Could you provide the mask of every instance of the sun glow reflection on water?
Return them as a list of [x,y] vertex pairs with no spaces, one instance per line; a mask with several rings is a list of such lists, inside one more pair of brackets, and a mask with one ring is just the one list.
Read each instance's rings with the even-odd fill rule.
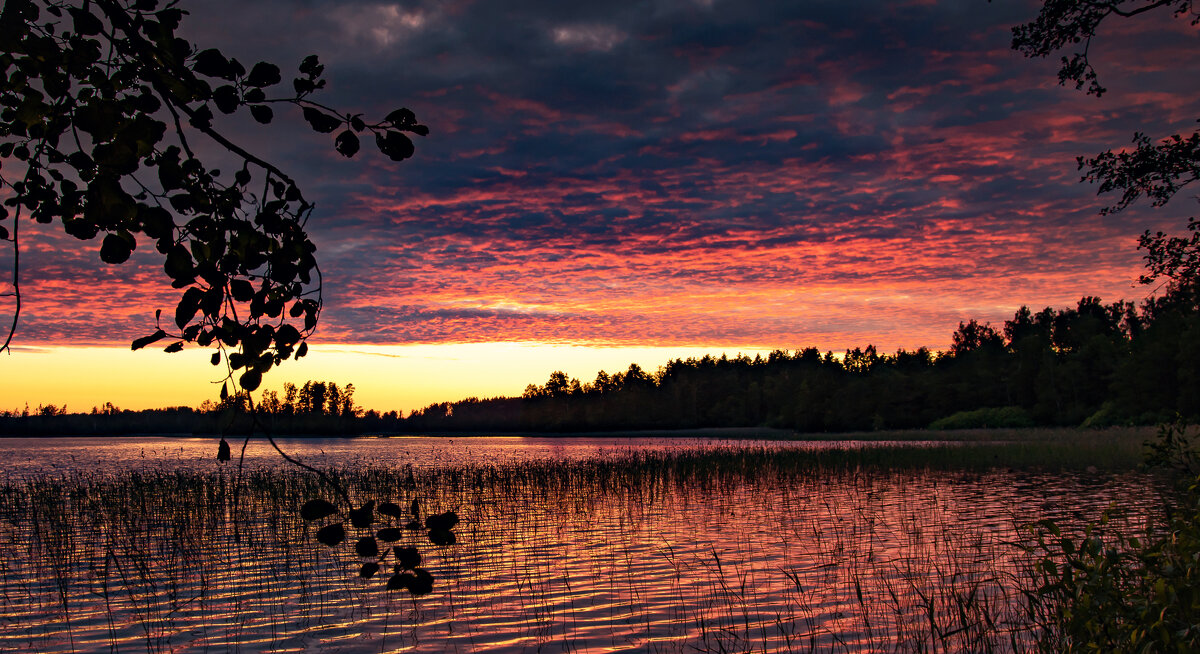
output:
[[[319,490],[310,475],[275,466],[273,453],[255,448],[239,508],[228,503],[234,472],[212,462],[212,439],[150,439],[114,444],[125,463],[95,440],[63,438],[52,451],[80,466],[31,467],[0,485],[0,538],[10,546],[0,566],[0,651],[239,651],[431,652],[796,651],[802,649],[868,651],[938,647],[963,651],[1030,637],[1020,624],[1019,556],[1014,525],[1047,516],[1076,521],[1092,517],[1112,501],[1150,501],[1144,479],[1135,476],[1013,472],[957,473],[858,469],[791,470],[773,464],[771,455],[749,457],[754,469],[736,469],[702,456],[678,465],[655,453],[681,446],[664,441],[507,439],[470,440],[388,439],[288,443],[311,461],[351,465],[344,478],[357,498],[421,499],[429,512],[455,508],[462,517],[457,546],[424,550],[437,583],[434,593],[417,601],[355,576],[360,561],[349,551],[332,551],[316,543],[296,514],[298,504]],[[177,455],[186,461],[178,471],[167,464]],[[416,456],[423,466],[399,467]]]
[[[829,441],[727,439],[700,437],[565,437],[514,436],[458,437],[431,436],[383,436],[347,438],[275,438],[284,451],[303,462],[318,466],[351,467],[364,465],[401,467],[409,464],[419,468],[483,464],[493,465],[555,460],[563,461],[621,455],[639,451],[673,448],[752,446],[756,447],[826,449],[832,447]],[[0,438],[0,461],[5,461],[5,474],[10,478],[36,474],[66,474],[74,471],[111,472],[154,469],[219,470],[216,460],[218,436],[183,437],[147,436],[115,438],[98,437]],[[254,437],[245,442],[244,466],[251,468],[283,468],[289,466],[263,437]],[[874,447],[901,444],[916,447],[947,444],[943,441],[867,441],[845,440],[836,442],[840,448]],[[242,454],[243,438],[229,436],[235,465]]]

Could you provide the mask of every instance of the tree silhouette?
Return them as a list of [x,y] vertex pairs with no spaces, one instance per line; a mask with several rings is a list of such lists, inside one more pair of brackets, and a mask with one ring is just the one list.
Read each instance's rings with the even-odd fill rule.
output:
[[[304,356],[322,308],[321,275],[305,225],[314,208],[288,174],[226,135],[217,116],[243,115],[262,125],[273,122],[276,107],[298,109],[313,131],[333,135],[334,151],[351,158],[360,150],[360,136],[372,135],[379,150],[395,162],[411,157],[415,148],[406,133],[428,134],[409,109],[397,109],[378,121],[336,110],[312,99],[324,85],[322,65],[314,54],[302,60],[287,92],[272,92],[284,80],[280,67],[265,61],[248,67],[212,48],[204,49],[175,34],[186,14],[173,0],[7,0],[0,12],[0,148],[0,191],[7,195],[0,210],[0,238],[11,243],[13,317],[0,351],[9,350],[21,313],[20,231],[22,220],[60,224],[66,233],[85,241],[103,235],[99,258],[110,265],[126,262],[140,243],[154,245],[172,288],[183,291],[165,326],[156,311],[156,330],[131,342],[134,351],[169,337],[165,352],[178,352],[188,343],[215,348],[211,362],[226,365],[226,381],[238,376],[234,394],[222,385],[222,401],[251,407],[248,393],[259,387],[263,374],[286,359]],[[407,588],[414,596],[430,592],[433,582],[416,548],[395,546],[404,532],[392,525],[374,531],[376,520],[406,521],[409,532],[425,533],[436,547],[453,544],[454,512],[421,516],[416,500],[407,514],[394,503],[369,501],[358,506],[335,479],[286,455],[268,435],[271,444],[290,462],[318,474],[338,491],[346,510],[322,499],[311,500],[300,513],[312,522],[346,514],[352,528],[362,532],[355,544],[363,578],[375,575],[391,551],[396,559],[387,588]],[[299,400],[307,412],[351,411],[352,389],[317,383],[302,388]],[[333,548],[345,539],[344,520],[320,528],[317,539]],[[236,162],[225,174],[195,153],[215,150],[220,160]],[[231,460],[230,446],[222,438],[217,460]]]
[[[1042,643],[1048,649],[1067,643],[1080,651],[1195,651],[1200,642],[1195,629],[1196,588],[1193,571],[1200,554],[1197,514],[1177,508],[1196,507],[1200,498],[1200,482],[1187,438],[1187,420],[1194,420],[1200,407],[1200,376],[1196,372],[1200,278],[1200,225],[1196,216],[1189,219],[1190,238],[1145,231],[1138,246],[1147,251],[1143,284],[1165,276],[1169,287],[1164,297],[1148,299],[1141,317],[1122,303],[1106,309],[1096,298],[1083,298],[1075,311],[1059,313],[1052,322],[1054,346],[1088,368],[1069,372],[1086,383],[1069,387],[1079,403],[1102,393],[1104,384],[1096,384],[1106,370],[1121,382],[1112,385],[1119,399],[1101,409],[1100,414],[1120,404],[1145,407],[1153,396],[1171,398],[1178,412],[1174,423],[1163,423],[1151,463],[1170,454],[1185,454],[1186,470],[1192,481],[1185,492],[1166,505],[1165,520],[1134,539],[1106,528],[1106,519],[1086,526],[1087,537],[1077,546],[1049,520],[1033,529],[1043,584],[1034,601],[1050,608],[1046,634],[1062,640]],[[1080,46],[1071,58],[1063,57],[1059,73],[1060,83],[1071,82],[1097,96],[1106,92],[1087,56],[1098,25],[1110,16],[1130,17],[1165,8],[1197,27],[1200,20],[1191,0],[1046,0],[1036,21],[1014,28],[1013,47],[1028,56],[1045,56],[1071,44]],[[1120,211],[1144,195],[1155,206],[1163,206],[1180,190],[1200,178],[1200,131],[1187,136],[1177,134],[1155,141],[1140,132],[1134,135],[1132,148],[1077,159],[1085,181],[1099,183],[1100,193],[1120,191],[1120,199],[1101,213]],[[1112,335],[1124,331],[1131,336],[1134,355],[1120,364],[1120,348],[1114,349]]]
[[[263,125],[272,122],[277,107],[298,109],[314,131],[333,135],[333,149],[347,157],[355,156],[368,133],[386,156],[398,162],[413,155],[414,145],[405,133],[428,134],[411,111],[399,108],[376,122],[313,101],[314,93],[325,86],[323,68],[315,54],[302,60],[287,92],[272,91],[284,81],[280,67],[264,61],[248,67],[214,49],[204,49],[175,34],[186,14],[173,0],[8,0],[0,13],[0,155],[4,160],[0,189],[8,195],[0,209],[0,237],[13,247],[12,291],[13,317],[0,351],[8,350],[18,326],[21,308],[20,230],[23,219],[60,224],[65,232],[85,241],[103,235],[99,258],[109,264],[126,262],[140,243],[155,246],[171,286],[183,292],[165,323],[157,311],[154,332],[132,341],[135,350],[169,337],[166,352],[177,352],[189,343],[214,348],[213,365],[226,364],[228,380],[236,374],[242,390],[257,389],[265,372],[288,358],[304,356],[322,307],[320,270],[305,225],[314,209],[290,175],[227,136],[218,117],[241,114]],[[237,165],[223,173],[196,155],[214,146]]]
[[[1091,95],[1102,96],[1106,91],[1089,59],[1089,51],[1101,23],[1112,16],[1130,18],[1154,11],[1171,10],[1177,19],[1186,20],[1194,27],[1200,24],[1200,13],[1193,7],[1193,0],[1046,0],[1034,21],[1013,28],[1012,47],[1028,57],[1046,57],[1065,48],[1076,49],[1070,57],[1063,56],[1058,74],[1060,84],[1071,82]],[[1107,151],[1090,158],[1080,156],[1077,160],[1085,181],[1099,184],[1099,193],[1120,192],[1120,200],[1102,210],[1103,214],[1119,211],[1145,196],[1155,206],[1163,206],[1183,188],[1200,178],[1200,131],[1188,135],[1176,134],[1155,140],[1140,132],[1134,135],[1131,148]],[[1200,219],[1192,217],[1188,223],[1189,237],[1173,237],[1160,232],[1153,234],[1147,231],[1139,238],[1139,247],[1146,250],[1147,272],[1141,278],[1145,284],[1165,275],[1176,285],[1195,286],[1200,259]]]

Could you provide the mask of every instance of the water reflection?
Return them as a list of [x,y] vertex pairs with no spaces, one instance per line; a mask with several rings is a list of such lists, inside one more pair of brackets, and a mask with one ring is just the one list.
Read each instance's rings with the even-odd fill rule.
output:
[[[295,511],[303,500],[322,492],[313,477],[274,465],[271,453],[255,451],[236,507],[232,469],[215,465],[212,441],[149,439],[112,447],[139,452],[136,463],[72,438],[58,461],[27,464],[21,475],[0,486],[0,537],[9,547],[0,561],[0,650],[40,651],[404,651],[597,652],[994,650],[1020,649],[1033,638],[1023,621],[1017,524],[1043,517],[1089,518],[1113,501],[1136,505],[1152,500],[1144,479],[1133,476],[1016,473],[886,472],[856,468],[796,468],[766,454],[671,458],[659,442],[514,440],[441,442],[417,439],[308,442],[303,455],[341,464],[355,498],[420,499],[433,511],[455,508],[463,518],[458,545],[433,554],[430,567],[439,581],[434,594],[418,600],[355,576],[358,558],[317,545]],[[189,469],[173,469],[171,456],[194,457]],[[380,465],[429,456],[411,469]],[[65,464],[71,454],[90,462],[74,470]]]
[[[947,445],[945,441],[835,441],[738,440],[680,437],[640,438],[571,438],[504,436],[470,437],[391,436],[348,438],[276,438],[286,452],[314,465],[337,467],[372,465],[397,467],[411,465],[423,468],[479,464],[511,464],[552,460],[567,461],[626,454],[639,451],[703,447],[764,447],[784,449],[815,449],[873,447],[895,445],[918,447]],[[217,437],[174,437],[146,436],[115,439],[96,437],[24,438],[0,438],[0,460],[5,461],[5,474],[9,478],[46,473],[67,473],[79,470],[114,472],[133,469],[182,469],[211,470],[217,457]],[[244,464],[251,468],[280,468],[288,465],[263,438],[254,438],[245,444]],[[234,463],[242,456],[243,441],[229,437]]]

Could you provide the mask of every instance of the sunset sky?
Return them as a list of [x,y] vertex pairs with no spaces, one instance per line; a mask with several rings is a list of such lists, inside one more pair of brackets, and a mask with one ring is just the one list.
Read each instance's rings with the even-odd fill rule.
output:
[[[292,174],[318,206],[310,225],[325,280],[325,308],[309,359],[268,376],[266,387],[309,378],[356,384],[360,403],[380,410],[412,408],[471,395],[515,394],[559,368],[586,381],[636,360],[651,371],[671,357],[809,347],[946,348],[960,319],[1000,323],[1022,305],[1068,307],[1084,295],[1139,301],[1154,289],[1136,284],[1141,265],[1135,238],[1146,229],[1179,231],[1197,207],[1190,192],[1160,210],[1141,204],[1109,217],[1097,211],[1115,200],[1080,182],[1075,157],[1126,145],[1137,130],[1156,136],[1193,131],[1200,99],[1200,31],[1168,13],[1104,25],[1091,56],[1109,92],[1099,99],[1057,84],[1058,59],[1028,60],[1010,49],[1011,26],[1033,19],[1040,3],[978,0],[847,2],[656,0],[645,2],[407,2],[194,0],[186,3],[185,35],[249,64],[265,58],[290,73],[307,53],[321,56],[330,85],[321,102],[378,116],[406,105],[431,129],[411,160],[394,164],[369,146],[348,161],[292,114],[264,128],[237,118],[216,124]],[[81,411],[108,400],[127,408],[189,404],[216,397],[206,353],[129,352],[129,341],[154,330],[154,309],[170,311],[177,296],[148,242],[125,265],[107,266],[98,260],[99,241],[79,242],[54,225],[24,232],[22,288],[25,301],[13,355],[0,357],[0,409],[54,402]]]

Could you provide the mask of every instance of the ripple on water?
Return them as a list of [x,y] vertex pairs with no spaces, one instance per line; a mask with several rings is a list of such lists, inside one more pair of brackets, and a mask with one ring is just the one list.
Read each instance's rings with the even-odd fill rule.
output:
[[[1144,479],[1132,476],[1030,474],[1002,471],[984,473],[823,471],[792,474],[773,468],[710,479],[663,466],[615,476],[570,467],[601,452],[619,459],[635,449],[604,441],[567,446],[533,441],[525,451],[503,438],[494,451],[477,441],[456,470],[416,466],[416,491],[407,489],[408,475],[372,471],[370,490],[355,484],[354,466],[344,475],[357,496],[408,500],[415,494],[432,510],[456,509],[463,518],[456,547],[426,551],[438,590],[418,601],[382,589],[383,579],[358,580],[356,560],[313,543],[294,511],[312,484],[286,468],[259,475],[231,505],[231,473],[200,457],[212,441],[154,439],[115,445],[118,455],[83,439],[67,439],[63,452],[82,458],[79,441],[90,443],[88,467],[36,478],[60,468],[32,463],[10,475],[0,499],[0,540],[9,546],[0,566],[0,650],[52,652],[108,650],[190,652],[225,651],[446,652],[792,651],[807,647],[885,650],[925,647],[930,633],[952,634],[937,646],[970,651],[987,642],[1004,651],[1008,637],[1029,638],[1020,625],[1018,524],[1047,516],[1087,520],[1115,500],[1136,508],[1154,500]],[[419,452],[437,451],[438,462],[451,458],[445,442],[379,440],[350,459],[388,465]],[[345,455],[345,441],[309,442],[305,455],[330,463]],[[162,472],[177,453],[196,457],[192,471]],[[158,493],[155,484],[178,484],[178,493]],[[1004,627],[986,633],[983,615]],[[130,447],[147,455],[130,464]]]

